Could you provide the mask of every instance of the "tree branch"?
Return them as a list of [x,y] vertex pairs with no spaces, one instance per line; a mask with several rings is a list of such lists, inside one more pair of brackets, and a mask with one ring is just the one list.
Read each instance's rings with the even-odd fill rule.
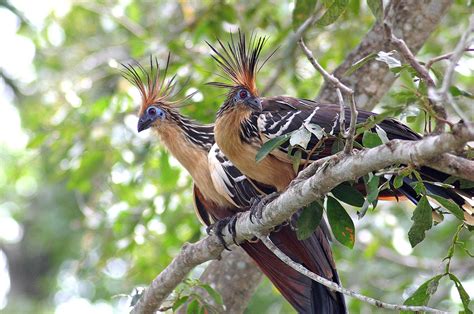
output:
[[410,311],[417,312],[422,311],[434,313],[447,313],[449,312],[442,311],[425,306],[410,306],[386,303],[360,294],[351,290],[342,287],[334,282],[324,278],[310,271],[302,265],[295,262],[277,247],[273,243],[268,237],[262,237],[261,240],[269,250],[273,252],[276,256],[286,264],[298,272],[327,287],[333,290],[352,297],[364,302],[380,308],[402,311]]
[[[263,273],[258,268],[255,263],[245,251],[239,247],[234,246],[231,251],[223,251],[220,260],[212,261],[200,277],[200,281],[208,283],[221,295],[227,313],[233,314],[236,313],[243,313],[263,277]],[[186,313],[186,308],[184,308],[177,313]],[[209,302],[213,301],[212,297],[208,297]],[[203,293],[202,288],[198,293]]]
[[467,180],[474,181],[474,160],[469,160],[464,158],[449,154],[443,154],[440,158],[434,159],[426,164],[428,166],[439,171],[461,178]]
[[[356,179],[370,172],[384,168],[394,164],[404,164],[425,165],[445,153],[460,149],[469,141],[474,141],[474,133],[464,124],[458,124],[453,128],[453,132],[427,137],[418,141],[411,141],[393,140],[376,148],[360,150],[351,155],[334,155],[315,162],[301,172],[297,181],[276,199],[265,206],[262,215],[261,224],[253,224],[250,220],[248,212],[242,213],[237,220],[236,227],[236,240],[241,241],[252,238],[255,234],[265,235],[275,226],[285,221],[300,208],[321,197],[343,182]],[[159,274],[147,289],[132,311],[134,313],[152,313],[185,277],[192,268],[208,260],[218,258],[223,248],[216,236],[209,236],[193,244],[188,244],[183,247],[181,252],[163,272]],[[232,238],[224,229],[224,236],[227,243],[232,243]],[[301,179],[311,173],[315,174],[305,180]]]
[[442,86],[437,90],[433,90],[433,87],[429,92],[430,98],[432,98],[437,102],[448,102],[456,113],[463,121],[468,122],[470,121],[468,116],[465,115],[462,111],[452,99],[449,93],[449,88],[451,87],[454,74],[454,70],[463,54],[466,50],[471,44],[474,40],[474,38],[468,38],[474,31],[474,15],[471,15],[468,27],[461,37],[450,59],[450,64],[447,69],[443,78]]
[[[353,147],[353,143],[354,139],[358,113],[353,90],[342,83],[339,79],[332,75],[327,72],[317,61],[310,50],[306,46],[302,38],[298,39],[298,43],[307,57],[310,62],[313,66],[323,77],[325,81],[331,83],[334,87],[336,91],[337,97],[338,102],[340,107],[340,121],[342,133],[343,136],[346,140],[344,148],[344,153],[349,155]],[[345,126],[345,108],[344,101],[342,96],[341,91],[347,94],[351,99],[349,107],[350,108],[351,116],[349,130],[346,131]]]
[[[334,72],[334,76],[342,78],[342,82],[354,90],[358,107],[365,110],[372,110],[396,79],[395,75],[386,67],[371,63],[365,65],[350,75],[344,77],[344,73],[356,62],[371,53],[386,50],[388,43],[384,35],[382,23],[376,23],[364,37],[359,45],[348,55],[344,61]],[[415,55],[437,26],[454,0],[430,0],[426,1],[412,0],[392,0],[386,10],[384,20],[392,26],[394,34],[403,39]],[[337,99],[336,93],[330,84],[324,83],[318,96],[318,101],[335,103]]]
[[[399,38],[394,35],[390,26],[388,23],[384,23],[384,29],[386,36],[392,45],[394,45],[397,49],[397,50],[418,74],[421,80],[425,81],[429,90],[435,88],[435,83],[429,74],[428,69],[424,67],[416,60],[414,55],[408,47],[404,40]],[[438,122],[436,126],[435,132],[443,132],[445,125],[447,116],[445,108],[438,102],[430,100],[430,104],[433,108]]]

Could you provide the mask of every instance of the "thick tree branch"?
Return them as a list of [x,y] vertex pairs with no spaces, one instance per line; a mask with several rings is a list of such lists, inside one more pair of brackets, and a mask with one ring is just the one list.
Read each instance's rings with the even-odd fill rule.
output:
[[434,159],[426,164],[428,166],[439,171],[467,180],[474,181],[474,160],[469,160],[464,158],[449,154],[443,154],[440,158]]
[[[382,66],[376,63],[368,63],[350,75],[344,78],[344,74],[354,63],[373,52],[388,51],[388,43],[384,35],[383,25],[377,22],[359,44],[347,57],[344,61],[333,73],[336,77],[343,78],[342,82],[354,90],[358,107],[365,110],[371,110],[379,101],[392,85],[396,78],[386,66]],[[413,0],[392,0],[385,13],[385,21],[391,25],[394,33],[398,38],[402,38],[413,53],[416,54],[437,26],[451,4],[454,0],[429,0],[425,1]],[[336,93],[330,84],[324,83],[318,97],[318,101],[335,103],[337,99]]]
[[402,311],[411,311],[416,312],[423,311],[433,313],[447,313],[449,312],[442,311],[425,306],[410,306],[386,303],[360,294],[351,290],[342,287],[334,282],[324,278],[310,271],[302,265],[295,262],[277,247],[273,243],[268,237],[262,237],[261,240],[269,250],[273,252],[276,256],[286,264],[298,272],[325,286],[341,293],[355,298],[364,302],[380,308]]
[[[474,133],[465,124],[458,124],[453,128],[453,132],[427,137],[419,141],[410,141],[394,140],[372,149],[366,149],[358,151],[351,155],[335,155],[324,159],[324,161],[315,162],[302,171],[298,181],[290,186],[284,193],[265,207],[262,214],[261,224],[255,224],[251,223],[248,212],[242,213],[239,217],[236,225],[238,241],[250,239],[255,235],[265,235],[275,226],[284,222],[300,208],[321,197],[343,182],[356,179],[372,171],[379,170],[394,164],[404,164],[425,165],[445,153],[461,149],[469,141],[474,141]],[[132,313],[151,313],[158,308],[161,303],[187,275],[192,268],[208,260],[217,258],[223,249],[216,236],[209,236],[193,244],[188,244],[184,246],[181,252],[173,261],[151,284],[145,291],[142,297],[133,309]],[[232,242],[231,236],[224,231],[224,235],[228,244]],[[311,173],[315,174],[306,180],[301,179]]]

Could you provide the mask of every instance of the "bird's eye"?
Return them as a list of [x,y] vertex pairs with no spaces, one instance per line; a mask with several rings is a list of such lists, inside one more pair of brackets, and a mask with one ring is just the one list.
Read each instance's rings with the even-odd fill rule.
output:
[[150,106],[147,110],[147,115],[152,118],[154,119],[159,118],[164,119],[165,117],[165,111],[160,108],[158,108],[154,106]]
[[240,99],[245,99],[247,98],[249,94],[246,90],[242,89],[238,92],[238,94]]
[[154,107],[149,107],[147,110],[148,115],[153,116],[155,116],[157,113],[157,109]]

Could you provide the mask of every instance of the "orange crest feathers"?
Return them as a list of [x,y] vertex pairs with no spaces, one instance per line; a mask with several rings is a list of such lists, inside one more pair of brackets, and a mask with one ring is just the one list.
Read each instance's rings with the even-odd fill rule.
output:
[[142,109],[152,104],[161,103],[170,106],[175,106],[186,101],[194,95],[194,93],[191,94],[182,99],[172,101],[173,96],[180,93],[182,89],[175,93],[173,93],[176,82],[176,75],[174,75],[165,83],[170,62],[170,54],[168,54],[166,65],[163,72],[160,69],[157,58],[150,57],[150,70],[148,71],[139,63],[135,61],[134,64],[121,64],[124,68],[121,72],[123,77],[129,81],[133,85],[138,88],[142,98]]
[[256,84],[256,75],[261,68],[272,55],[274,52],[269,55],[259,67],[259,57],[263,47],[267,40],[267,37],[261,37],[251,36],[249,42],[247,42],[245,34],[241,34],[240,29],[238,33],[239,38],[237,44],[234,40],[233,36],[231,34],[231,40],[225,45],[218,39],[217,39],[220,49],[213,47],[208,41],[207,43],[215,54],[211,56],[215,60],[226,75],[221,77],[231,80],[235,85],[232,85],[220,82],[211,82],[210,85],[227,88],[231,88],[236,86],[244,86],[252,95],[258,95]]

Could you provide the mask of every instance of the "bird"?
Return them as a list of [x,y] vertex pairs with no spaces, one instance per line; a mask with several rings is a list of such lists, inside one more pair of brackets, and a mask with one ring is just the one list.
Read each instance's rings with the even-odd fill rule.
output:
[[[175,75],[166,80],[170,58],[168,54],[165,69],[161,72],[157,59],[150,59],[150,71],[138,63],[121,64],[124,68],[122,74],[133,85],[138,88],[142,98],[138,116],[137,132],[152,129],[169,151],[183,166],[193,178],[193,198],[195,210],[201,222],[207,226],[212,226],[222,222],[226,224],[239,213],[249,209],[253,199],[275,191],[264,185],[259,185],[243,175],[223,153],[214,141],[214,124],[201,124],[186,117],[179,112],[180,108],[190,96],[177,100],[174,91]],[[346,313],[346,305],[342,294],[333,292],[296,271],[283,262],[260,241],[245,241],[239,244],[292,306],[300,313]],[[327,228],[323,224],[307,240],[299,241],[291,224],[283,224],[270,233],[269,237],[276,246],[295,261],[304,265],[336,283],[340,283],[327,234]]]
[[[208,44],[211,50],[211,55],[223,73],[219,76],[228,80],[224,82],[210,82],[210,84],[227,90],[226,97],[223,103],[217,111],[214,131],[216,143],[231,162],[246,176],[259,184],[270,186],[281,192],[285,191],[292,181],[306,164],[333,154],[332,148],[340,132],[340,106],[336,104],[324,103],[287,96],[260,97],[257,87],[257,74],[273,53],[261,62],[260,55],[268,37],[252,35],[248,41],[247,36],[239,30],[236,40],[232,34],[229,42],[225,43],[218,39],[216,45]],[[461,190],[458,185],[451,189],[441,185],[449,175],[428,167],[417,168],[424,182],[428,192],[451,200],[464,209],[465,219],[472,218],[472,207],[466,199],[473,199],[474,189]],[[304,127],[311,127],[311,123],[319,128],[321,134],[312,133],[306,148],[302,148],[300,167],[294,167],[288,140],[272,151],[258,162],[256,156],[266,142],[284,135],[288,136]],[[390,178],[382,178],[379,184],[389,183],[390,188],[380,192],[379,197],[385,199],[407,198],[416,204],[421,200],[413,185],[417,180],[404,176],[401,187],[395,188],[393,184],[394,176]],[[423,137],[396,119],[386,118],[370,128],[376,132],[378,127],[385,133],[388,140],[397,139],[416,141]],[[357,123],[363,123],[378,116],[375,113],[358,110]],[[356,188],[365,191],[363,182],[357,181]],[[261,213],[262,206],[255,207],[257,216]],[[350,116],[350,111],[347,107],[344,111],[346,116]],[[355,138],[357,144],[361,142],[362,135]]]

